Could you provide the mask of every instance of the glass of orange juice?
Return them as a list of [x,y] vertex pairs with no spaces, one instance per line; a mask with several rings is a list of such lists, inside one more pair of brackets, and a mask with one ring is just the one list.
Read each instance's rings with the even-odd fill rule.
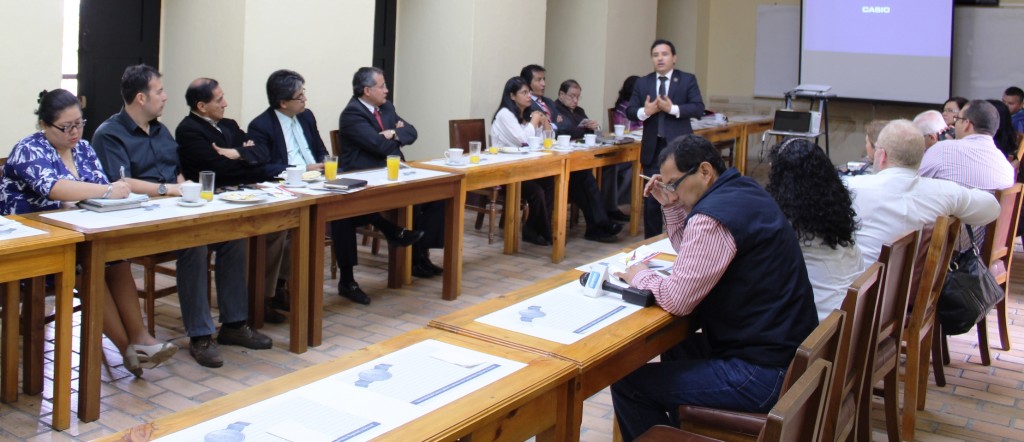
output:
[[400,163],[401,157],[397,155],[389,155],[386,160],[387,170],[387,179],[390,181],[397,181],[399,176]]
[[544,133],[543,145],[545,150],[550,150],[554,144],[555,132],[552,130],[545,130]]
[[199,180],[201,187],[200,194],[200,198],[208,202],[213,200],[215,185],[215,172],[211,171],[201,171],[199,174]]
[[324,158],[324,175],[327,180],[332,180],[336,179],[338,164],[338,156],[329,155]]
[[479,141],[471,141],[468,143],[469,157],[469,162],[472,164],[478,164],[480,161],[481,149],[482,143]]

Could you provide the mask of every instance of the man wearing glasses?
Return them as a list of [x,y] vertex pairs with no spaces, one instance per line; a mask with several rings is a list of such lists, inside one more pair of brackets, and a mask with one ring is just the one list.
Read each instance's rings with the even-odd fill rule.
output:
[[661,362],[645,365],[611,386],[613,403],[624,440],[631,440],[654,425],[678,425],[671,417],[682,404],[765,413],[776,403],[784,374],[798,346],[817,325],[817,315],[806,267],[795,233],[772,197],[754,180],[741,176],[735,168],[726,169],[718,151],[704,137],[685,135],[672,141],[659,156],[660,173],[653,176],[645,189],[645,195],[657,199],[663,209],[672,246],[678,253],[672,275],[666,279],[641,264],[630,267],[620,276],[632,286],[653,291],[657,303],[673,315],[688,316],[705,332],[691,337],[662,355]]
[[999,116],[994,106],[984,100],[972,100],[964,106],[954,118],[955,140],[940,141],[926,151],[921,161],[919,172],[921,176],[949,180],[966,187],[985,190],[990,192],[1011,187],[1014,183],[1014,174],[1013,169],[1006,157],[995,145],[993,135],[999,127]]

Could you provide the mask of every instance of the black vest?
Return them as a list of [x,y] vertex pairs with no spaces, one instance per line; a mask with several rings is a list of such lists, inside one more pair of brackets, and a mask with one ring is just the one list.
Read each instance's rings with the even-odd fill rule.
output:
[[693,312],[697,325],[703,328],[711,348],[711,358],[725,358],[736,357],[757,365],[786,368],[799,345],[818,324],[812,289],[797,238],[788,221],[770,195],[752,179],[740,175],[735,168],[725,171],[696,204],[690,215],[699,213],[714,218],[726,227],[736,242],[737,252],[719,282]]

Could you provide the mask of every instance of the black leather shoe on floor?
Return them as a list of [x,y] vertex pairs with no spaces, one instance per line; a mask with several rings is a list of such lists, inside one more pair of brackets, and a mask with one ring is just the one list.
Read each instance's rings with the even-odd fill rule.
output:
[[208,336],[190,342],[189,347],[189,354],[202,366],[213,368],[217,368],[223,366],[223,360],[220,354],[217,344]]
[[430,269],[428,267],[424,266],[422,262],[414,262],[412,267],[411,272],[414,277],[421,278],[430,278],[435,276],[434,272]]
[[287,316],[279,312],[273,307],[271,302],[266,302],[264,308],[264,322],[268,323],[275,324],[283,323],[287,321]]
[[430,271],[435,275],[439,275],[443,274],[443,268],[439,266],[435,265],[427,259],[420,263],[424,268]]
[[367,294],[361,290],[357,283],[353,282],[351,283],[339,283],[339,295],[361,305],[370,305],[371,300]]
[[290,312],[290,294],[287,288],[283,287],[278,287],[275,292],[275,296],[272,298],[271,304],[275,309],[280,310],[286,312]]
[[226,326],[221,327],[217,337],[217,343],[223,345],[237,345],[252,349],[270,349],[272,346],[272,340],[267,336],[261,334],[252,328],[247,324],[237,328],[233,328]]
[[608,211],[607,214],[608,218],[612,221],[621,222],[630,222],[630,216],[618,210],[614,210],[612,211]]
[[387,240],[390,247],[404,247],[412,245],[423,237],[424,232],[420,230],[412,230],[402,229],[397,235],[385,237]]
[[543,246],[548,246],[552,243],[542,236],[542,235],[531,232],[532,231],[522,230],[522,241]]

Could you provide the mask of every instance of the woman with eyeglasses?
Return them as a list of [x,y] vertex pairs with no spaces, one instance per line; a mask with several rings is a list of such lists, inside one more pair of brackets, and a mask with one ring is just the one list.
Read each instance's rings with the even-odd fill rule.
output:
[[[85,123],[78,99],[68,91],[60,89],[40,93],[38,116],[39,131],[23,139],[16,144],[3,168],[3,177],[0,183],[0,215],[10,215],[59,209],[64,204],[70,204],[87,198],[126,198],[130,193],[130,186],[124,182],[109,182],[91,145],[81,137]],[[104,309],[103,332],[122,353],[125,368],[137,377],[141,375],[144,368],[153,368],[172,357],[178,349],[175,345],[159,341],[149,334],[143,323],[135,284],[128,261],[108,264],[105,273],[107,305],[115,307]]]
[[960,97],[952,97],[944,102],[942,110],[943,118],[948,126],[953,127],[954,123],[954,117],[958,115],[960,111],[968,102],[967,98]]
[[849,286],[863,271],[861,254],[853,236],[857,227],[851,194],[822,149],[810,140],[792,137],[773,147],[770,153],[769,183],[766,188],[789,221],[798,238],[813,291],[819,321],[840,306]]

